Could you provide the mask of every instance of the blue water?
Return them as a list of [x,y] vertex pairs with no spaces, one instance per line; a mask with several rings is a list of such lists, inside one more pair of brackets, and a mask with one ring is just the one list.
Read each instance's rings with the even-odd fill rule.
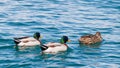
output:
[[[0,0],[0,68],[51,68],[120,68],[120,0]],[[43,35],[42,41],[43,43],[52,42],[59,42],[59,40],[63,35],[67,35],[71,40],[71,42],[67,43],[69,47],[68,51],[56,54],[51,55],[51,54],[46,55],[42,55],[40,54],[41,50],[38,46],[29,48],[27,49],[20,50],[16,50],[14,47],[13,37],[26,36],[32,36],[34,32],[39,32]],[[80,44],[79,45],[78,39],[83,35],[91,33],[91,34],[95,34],[96,30],[97,31],[101,32],[103,38],[103,42],[100,44],[95,45],[91,46],[84,46]]]

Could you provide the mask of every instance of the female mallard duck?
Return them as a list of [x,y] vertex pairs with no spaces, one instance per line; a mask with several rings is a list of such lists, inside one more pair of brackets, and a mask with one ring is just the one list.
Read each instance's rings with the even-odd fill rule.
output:
[[94,35],[91,34],[89,35],[82,36],[79,40],[80,43],[87,45],[93,44],[99,42],[103,41],[102,40],[101,33],[100,32],[96,32],[96,34]]
[[33,46],[40,45],[39,37],[40,39],[40,34],[41,33],[37,32],[32,36],[34,37],[26,37],[14,38],[14,41],[17,46]]
[[51,42],[47,44],[43,45],[41,43],[41,47],[40,45],[42,52],[43,53],[57,53],[62,51],[66,51],[68,47],[66,43],[67,42],[69,42],[69,40],[67,36],[63,36],[60,41],[60,43],[55,43]]

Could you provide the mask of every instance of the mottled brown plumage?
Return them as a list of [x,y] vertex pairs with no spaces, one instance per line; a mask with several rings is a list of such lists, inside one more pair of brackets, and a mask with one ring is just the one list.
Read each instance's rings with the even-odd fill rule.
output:
[[99,42],[103,41],[102,40],[101,33],[100,32],[96,32],[96,34],[94,35],[90,34],[90,35],[81,36],[81,38],[79,40],[80,43],[87,45],[93,44]]

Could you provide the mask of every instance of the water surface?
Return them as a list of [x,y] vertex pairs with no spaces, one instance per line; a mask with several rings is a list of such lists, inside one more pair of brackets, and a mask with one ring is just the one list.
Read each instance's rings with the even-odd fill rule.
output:
[[[1,0],[0,3],[0,67],[3,68],[45,68],[49,67],[50,68],[119,68],[120,66],[120,36],[120,1],[118,0]],[[42,55],[40,54],[41,50],[40,50],[39,46],[21,50],[16,50],[14,47],[13,37],[26,36],[32,36],[34,32],[39,32],[41,33],[43,37],[42,39],[43,43],[52,42],[59,42],[60,37],[64,35],[67,35],[71,39],[71,43],[67,43],[69,47],[68,51],[60,53],[53,55]],[[78,39],[83,35],[91,33],[92,34],[96,34],[94,33],[98,31],[101,32],[103,38],[103,42],[100,44],[92,46],[84,46],[80,44],[79,45]]]

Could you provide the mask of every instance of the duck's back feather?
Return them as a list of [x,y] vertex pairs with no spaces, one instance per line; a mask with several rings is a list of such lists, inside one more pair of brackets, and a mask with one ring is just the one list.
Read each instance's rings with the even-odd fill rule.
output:
[[15,37],[14,40],[18,40],[28,38],[30,37],[25,36],[27,37],[18,37],[20,38]]
[[56,46],[61,46],[61,43],[59,43],[49,42],[48,44],[44,44],[49,47]]

